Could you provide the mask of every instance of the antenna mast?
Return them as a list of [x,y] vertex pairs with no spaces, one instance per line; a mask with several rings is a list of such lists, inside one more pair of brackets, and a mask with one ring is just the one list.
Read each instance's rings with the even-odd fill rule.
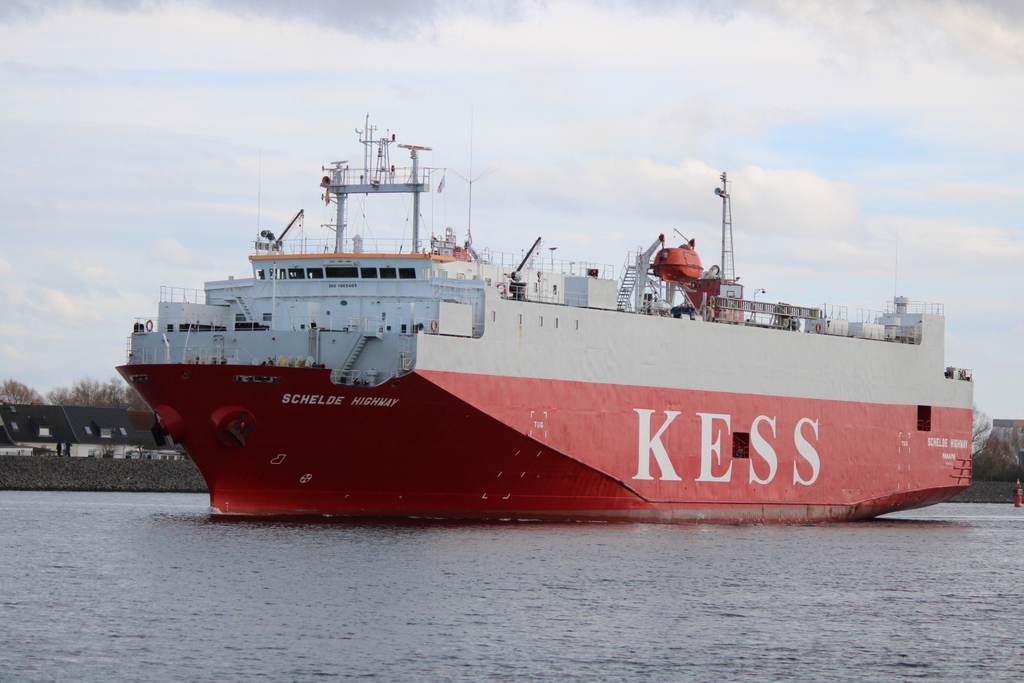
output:
[[419,152],[430,151],[430,147],[402,144],[397,146],[409,150],[412,163],[411,171],[396,168],[390,161],[389,146],[396,142],[396,136],[387,131],[385,135],[377,138],[377,128],[369,124],[368,114],[363,130],[356,130],[364,147],[363,171],[348,168],[347,161],[333,162],[330,167],[321,168],[328,174],[324,176],[320,186],[325,189],[324,198],[328,204],[333,198],[337,205],[334,253],[345,253],[346,213],[347,196],[353,194],[413,193],[412,252],[419,253],[419,194],[425,190],[425,185],[421,180],[421,171],[426,171],[429,176],[430,169],[421,169],[419,162]]
[[731,211],[731,196],[728,191],[727,172],[722,172],[720,176],[722,187],[715,190],[715,194],[723,199],[722,230],[722,243],[721,272],[718,278],[723,282],[731,283],[735,281],[733,243]]

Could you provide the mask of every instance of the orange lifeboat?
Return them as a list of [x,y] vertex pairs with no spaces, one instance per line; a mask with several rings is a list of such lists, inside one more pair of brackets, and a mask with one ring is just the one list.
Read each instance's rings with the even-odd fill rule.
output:
[[655,275],[664,281],[687,284],[701,277],[703,270],[700,259],[694,248],[695,239],[676,248],[663,248],[655,255],[652,269]]

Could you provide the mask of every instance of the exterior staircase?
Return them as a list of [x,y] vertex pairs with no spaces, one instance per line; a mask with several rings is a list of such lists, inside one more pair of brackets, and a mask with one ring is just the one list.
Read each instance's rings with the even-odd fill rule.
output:
[[617,310],[631,312],[632,310],[632,295],[636,280],[636,267],[633,265],[626,265],[617,297]]

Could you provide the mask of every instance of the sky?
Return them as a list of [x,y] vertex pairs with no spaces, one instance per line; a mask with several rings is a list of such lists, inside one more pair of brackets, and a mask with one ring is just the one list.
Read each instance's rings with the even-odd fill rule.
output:
[[[280,230],[300,208],[307,213],[300,235],[320,239],[333,216],[321,199],[322,167],[333,161],[362,159],[357,136],[366,119],[401,142],[432,147],[421,159],[446,179],[444,192],[424,197],[424,229],[440,235],[449,226],[463,237],[471,220],[475,246],[522,253],[538,236],[563,259],[611,264],[620,273],[629,251],[649,246],[660,233],[692,236],[706,265],[719,262],[722,203],[713,193],[724,170],[731,180],[736,275],[759,299],[845,307],[855,321],[860,310],[882,310],[895,294],[945,305],[947,364],[974,370],[976,405],[993,418],[1024,418],[1022,379],[1024,208],[1024,4],[995,0],[664,0],[527,1],[345,0],[5,0],[0,3],[0,379],[15,378],[43,392],[87,375],[106,380],[123,361],[134,320],[154,318],[162,287],[202,288],[204,281],[247,276],[253,239],[260,229]],[[355,203],[348,218],[353,232],[375,237],[410,237],[408,205],[382,211]],[[466,178],[474,178],[470,216]]]

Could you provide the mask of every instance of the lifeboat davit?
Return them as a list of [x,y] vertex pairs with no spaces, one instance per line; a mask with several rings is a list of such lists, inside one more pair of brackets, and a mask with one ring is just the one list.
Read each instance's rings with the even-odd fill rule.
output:
[[652,267],[653,273],[663,281],[687,284],[701,277],[703,270],[700,259],[694,248],[695,239],[676,248],[663,248],[655,255]]

